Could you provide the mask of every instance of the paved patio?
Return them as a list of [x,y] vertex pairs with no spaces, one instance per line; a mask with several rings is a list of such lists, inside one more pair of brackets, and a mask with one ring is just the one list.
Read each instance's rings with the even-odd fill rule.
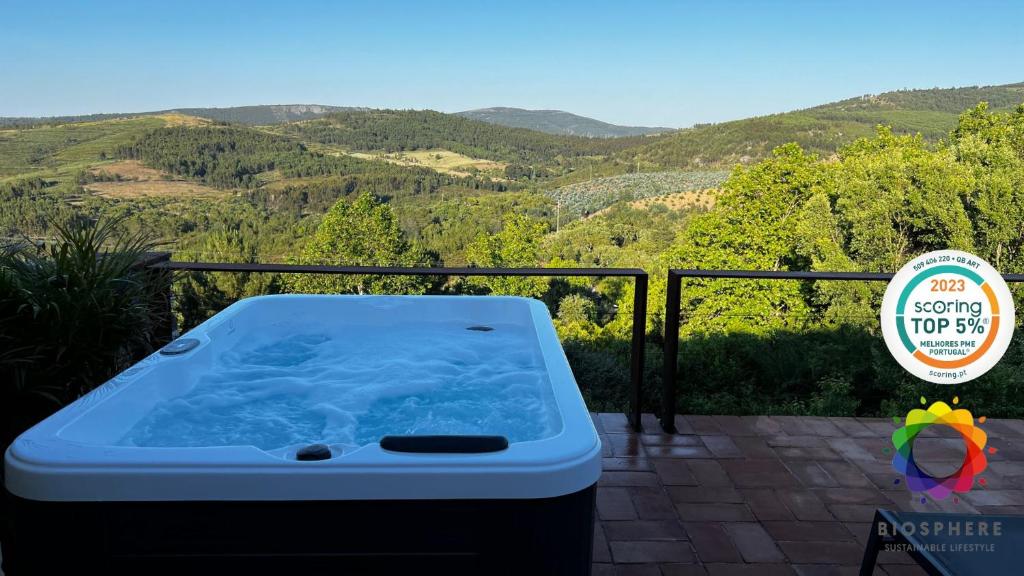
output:
[[[880,506],[900,510],[976,513],[1024,514],[1024,420],[989,420],[983,426],[996,453],[988,455],[989,467],[981,476],[986,482],[958,499],[923,504],[908,492],[890,466],[892,421],[883,419],[795,417],[679,416],[675,421],[680,434],[662,434],[653,415],[644,415],[644,434],[631,433],[622,414],[594,414],[594,420],[604,443],[604,470],[597,497],[599,523],[595,532],[594,575],[672,576],[796,575],[807,576],[857,574],[874,510]],[[963,456],[962,440],[934,435],[915,444],[915,455],[937,470],[958,468]],[[876,574],[896,576],[925,573],[904,553],[882,552]]]

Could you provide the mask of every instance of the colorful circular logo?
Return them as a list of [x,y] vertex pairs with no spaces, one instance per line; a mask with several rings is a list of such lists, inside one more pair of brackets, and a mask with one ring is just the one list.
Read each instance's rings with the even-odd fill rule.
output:
[[[896,430],[891,438],[896,451],[892,463],[893,468],[905,477],[908,489],[913,492],[925,492],[934,499],[943,500],[953,492],[961,493],[969,491],[974,483],[975,477],[987,467],[987,460],[984,450],[988,437],[983,430],[975,425],[972,414],[966,409],[952,410],[949,405],[940,401],[932,404],[927,410],[915,409],[908,413],[904,426]],[[933,425],[947,426],[960,433],[966,448],[966,453],[963,461],[958,470],[949,476],[935,477],[922,470],[914,460],[913,448],[915,440],[921,432]]]
[[1006,283],[996,270],[982,259],[962,251],[944,250],[924,254],[912,260],[897,272],[886,290],[881,307],[881,327],[886,344],[895,359],[907,370],[919,378],[933,383],[950,384],[962,383],[981,376],[997,363],[1009,346],[1014,328],[1014,302]]

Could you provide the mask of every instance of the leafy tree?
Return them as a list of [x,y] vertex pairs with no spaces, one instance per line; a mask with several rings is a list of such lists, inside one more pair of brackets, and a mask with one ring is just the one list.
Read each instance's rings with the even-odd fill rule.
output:
[[[379,202],[369,194],[363,194],[351,202],[342,199],[332,207],[324,217],[312,238],[302,251],[297,263],[354,266],[422,266],[428,264],[424,254],[406,240],[389,205]],[[379,276],[317,275],[302,274],[290,279],[288,284],[291,291],[306,293],[395,293],[416,294],[425,292],[428,284],[422,277]]]
[[[541,239],[547,231],[547,225],[520,214],[511,213],[505,216],[501,231],[494,235],[482,234],[467,248],[467,258],[471,265],[486,268],[517,268],[538,266]],[[540,277],[487,277],[470,279],[472,284],[485,287],[495,294],[537,297],[543,294],[547,285],[547,280]]]

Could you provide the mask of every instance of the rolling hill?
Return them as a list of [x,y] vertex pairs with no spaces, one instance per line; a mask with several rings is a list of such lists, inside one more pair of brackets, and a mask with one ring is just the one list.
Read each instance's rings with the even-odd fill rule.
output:
[[840,147],[860,137],[873,135],[876,125],[889,125],[898,133],[919,133],[927,140],[936,141],[946,136],[955,126],[960,113],[984,100],[994,110],[1008,110],[1024,102],[1024,82],[1010,85],[941,89],[907,90],[857,97],[802,110],[715,124],[705,124],[678,131],[621,153],[624,160],[639,160],[662,167],[685,168],[700,168],[755,161],[768,155],[773,148],[788,142],[796,142],[806,149],[824,155],[832,154]]
[[504,107],[492,107],[458,112],[457,115],[493,124],[517,128],[524,128],[557,135],[564,135],[603,138],[634,136],[669,132],[675,129],[659,127],[620,126],[559,110],[532,110]]
[[291,105],[262,105],[216,108],[179,108],[157,111],[130,113],[109,113],[45,117],[0,117],[0,127],[27,127],[39,125],[55,125],[71,123],[102,121],[106,120],[166,115],[176,113],[217,121],[250,125],[267,125],[313,119],[335,112],[350,110],[368,110],[364,108],[357,108],[317,105],[295,104]]
[[604,156],[643,143],[648,137],[593,138],[549,134],[530,129],[509,127],[429,110],[346,110],[308,121],[280,125],[274,130],[300,140],[338,146],[351,151],[379,151],[394,153],[415,150],[447,150],[475,158],[519,164],[544,165],[562,164],[571,159],[592,156]]

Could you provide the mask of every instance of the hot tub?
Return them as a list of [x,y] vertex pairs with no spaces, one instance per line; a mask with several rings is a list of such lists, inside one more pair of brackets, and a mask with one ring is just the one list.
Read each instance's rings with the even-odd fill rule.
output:
[[12,503],[15,530],[3,547],[6,573],[185,571],[189,573],[340,573],[353,574],[435,570],[471,573],[588,574],[591,560],[595,485],[600,473],[600,443],[543,303],[535,300],[507,297],[278,295],[242,300],[20,436],[5,456],[5,481]]

